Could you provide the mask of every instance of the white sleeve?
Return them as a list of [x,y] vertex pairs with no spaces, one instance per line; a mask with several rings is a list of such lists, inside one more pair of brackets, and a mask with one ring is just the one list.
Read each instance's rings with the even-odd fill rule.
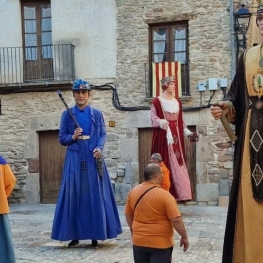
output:
[[183,131],[184,133],[184,137],[187,137],[193,133],[189,130],[189,129],[185,127]]
[[160,119],[159,122],[159,127],[163,129],[164,129],[164,125],[168,123],[167,120],[163,119]]

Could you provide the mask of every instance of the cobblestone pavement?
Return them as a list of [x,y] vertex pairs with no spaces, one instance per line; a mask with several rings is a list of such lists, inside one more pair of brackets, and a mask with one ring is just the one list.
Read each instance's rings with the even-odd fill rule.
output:
[[[90,263],[133,263],[132,250],[132,246],[129,229],[125,221],[123,205],[118,207],[123,229],[123,233],[113,240],[99,241],[99,249],[91,249],[90,240],[82,241],[78,247],[72,248],[66,247],[67,243],[61,243],[50,239],[51,228],[54,213],[55,205],[42,205],[11,205],[11,212],[9,216],[11,224],[16,255],[17,263],[28,263],[35,262],[46,263],[50,262],[61,263],[85,262]],[[181,248],[178,246],[179,234],[174,235],[176,244],[173,253],[173,262],[178,263],[220,263],[221,259],[223,239],[227,209],[222,207],[202,206],[185,206],[181,205],[180,209],[188,232],[190,247],[187,252],[183,253]]]

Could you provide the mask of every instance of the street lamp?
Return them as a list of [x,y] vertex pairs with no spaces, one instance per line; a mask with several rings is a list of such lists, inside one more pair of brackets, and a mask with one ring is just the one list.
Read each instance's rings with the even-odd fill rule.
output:
[[[246,34],[249,27],[250,19],[252,14],[245,5],[246,4],[242,4],[240,8],[236,11],[234,11],[234,26],[236,38],[237,48],[236,57],[236,61],[238,60],[239,52],[240,47],[242,47],[244,51],[246,48]],[[240,40],[239,36],[240,34],[242,38]]]

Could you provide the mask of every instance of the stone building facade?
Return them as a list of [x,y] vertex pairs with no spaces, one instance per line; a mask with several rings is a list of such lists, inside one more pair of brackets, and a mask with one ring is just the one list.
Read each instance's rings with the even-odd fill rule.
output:
[[[87,0],[70,0],[51,1],[52,26],[52,45],[69,44],[74,45],[75,67],[75,78],[88,79],[92,85],[99,86],[109,83],[115,83],[120,104],[124,107],[149,107],[151,100],[147,95],[150,85],[148,80],[149,46],[149,26],[186,21],[188,25],[190,94],[181,98],[185,109],[184,120],[187,125],[195,127],[201,138],[196,145],[196,202],[217,205],[221,196],[228,196],[232,173],[233,147],[219,121],[212,120],[209,109],[204,107],[199,109],[199,105],[207,105],[223,98],[223,92],[220,88],[214,92],[209,90],[198,92],[198,82],[206,82],[211,78],[227,78],[229,87],[231,75],[231,53],[229,0],[214,1],[162,0]],[[29,91],[18,90],[22,83],[3,82],[0,78],[1,113],[0,118],[0,154],[7,158],[17,178],[17,184],[11,200],[12,202],[36,204],[41,201],[39,135],[42,131],[55,131],[59,129],[60,115],[64,108],[56,93],[56,89],[63,87],[65,99],[71,107],[74,103],[70,89],[71,81],[62,82],[58,80],[55,82],[31,83]],[[91,104],[103,111],[108,134],[104,155],[114,186],[117,200],[120,204],[125,202],[128,191],[140,181],[139,166],[139,130],[151,127],[149,110],[119,110],[114,107],[111,91],[97,88],[92,91]],[[13,15],[12,24],[2,12],[0,18],[0,47],[23,47],[21,12],[23,1],[15,0],[11,2],[7,0],[0,0],[1,6],[5,6]],[[110,127],[109,121],[115,122],[115,127]],[[14,32],[11,37],[8,32]],[[12,88],[15,92],[9,92]]]

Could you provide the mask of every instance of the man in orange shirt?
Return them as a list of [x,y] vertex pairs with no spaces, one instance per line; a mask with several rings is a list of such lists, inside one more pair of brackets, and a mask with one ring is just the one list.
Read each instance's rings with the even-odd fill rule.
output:
[[8,164],[6,162],[4,158],[0,156],[0,262],[5,263],[15,263],[15,257],[13,245],[11,232],[9,220],[7,215],[9,212],[9,207],[8,203],[7,198],[12,192],[15,185],[16,179]]
[[133,250],[134,259],[135,263],[166,263],[171,262],[172,252],[174,243],[173,239],[174,229],[181,235],[180,245],[183,249],[184,253],[188,249],[189,243],[183,221],[175,199],[168,191],[163,190],[160,186],[163,178],[163,173],[160,166],[155,163],[149,163],[144,170],[144,182],[140,184],[131,190],[128,195],[125,210],[126,220],[132,232]]
[[169,191],[170,185],[170,172],[162,160],[162,158],[161,154],[157,153],[153,153],[150,160],[151,163],[158,163],[161,168],[164,174],[163,175],[163,180],[161,184],[161,186],[164,190]]

